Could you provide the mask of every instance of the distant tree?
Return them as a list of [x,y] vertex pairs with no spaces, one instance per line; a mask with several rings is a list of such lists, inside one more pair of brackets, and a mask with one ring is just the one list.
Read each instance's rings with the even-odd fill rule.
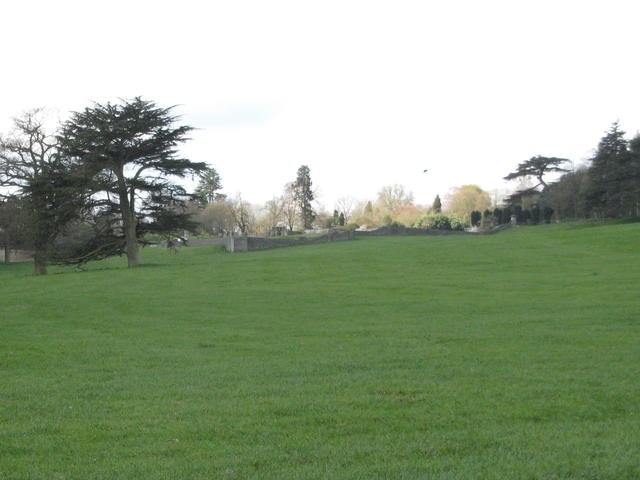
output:
[[543,214],[545,208],[551,209],[558,220],[586,218],[589,213],[587,202],[587,196],[590,191],[590,174],[588,168],[583,167],[567,173],[561,177],[558,181],[551,184],[543,191],[541,202],[543,206]]
[[339,215],[340,215],[337,209],[334,209],[331,221],[330,223],[331,223],[330,227],[337,226],[339,221]]
[[456,188],[451,192],[447,199],[445,211],[451,216],[461,218],[470,224],[471,218],[471,212],[475,210],[479,211],[483,211],[491,206],[491,200],[489,194],[476,185],[466,185]]
[[638,183],[640,182],[640,140],[635,139],[630,143],[624,138],[625,132],[620,129],[619,125],[616,121],[601,140],[594,156],[591,160],[590,175],[590,190],[588,194],[588,204],[596,216],[609,217],[633,216],[640,214],[640,199]]
[[216,192],[222,188],[221,178],[218,172],[212,167],[208,167],[199,173],[199,182],[195,191],[195,199],[203,205],[210,204],[216,200],[217,196]]
[[274,197],[274,198],[266,202],[264,208],[265,215],[264,216],[264,220],[266,224],[267,233],[271,234],[280,226],[284,223],[285,216],[284,215],[285,203],[283,197]]
[[439,195],[436,195],[432,205],[432,209],[433,213],[438,214],[442,212],[442,204]]
[[376,225],[377,221],[373,205],[371,201],[360,201],[354,211],[354,213],[350,219],[350,223],[354,223],[361,226],[365,226],[370,227]]
[[377,203],[382,210],[391,217],[401,208],[413,204],[413,194],[401,185],[396,184],[383,187],[378,194]]
[[414,205],[410,204],[402,207],[397,210],[393,216],[392,220],[398,223],[405,225],[412,225],[416,223],[421,216],[425,214],[425,209]]
[[373,206],[371,201],[367,201],[367,202],[364,209],[364,213],[368,215],[372,215],[373,213]]
[[538,183],[529,189],[533,190],[542,187],[548,186],[544,177],[549,173],[567,172],[568,170],[560,166],[568,163],[568,159],[554,157],[534,156],[518,165],[517,169],[503,178],[506,180],[518,179],[524,177],[535,178]]
[[236,224],[235,221],[233,206],[227,199],[218,199],[209,204],[197,214],[197,219],[203,230],[211,235],[228,235],[232,233]]
[[343,197],[338,199],[336,203],[335,207],[344,217],[344,222],[347,223],[349,222],[353,214],[355,208],[356,202],[354,198],[350,197]]
[[344,212],[340,212],[338,219],[338,225],[341,226],[345,226],[346,222],[346,217]]
[[249,203],[247,202],[238,194],[236,198],[231,201],[232,211],[236,226],[242,235],[248,235],[255,221],[255,217]]
[[84,190],[84,178],[80,173],[77,163],[61,153],[56,139],[45,127],[46,114],[41,108],[26,112],[22,117],[14,119],[14,132],[9,136],[0,138],[0,185],[8,188],[15,196],[19,197],[24,215],[21,221],[26,221],[26,233],[34,250],[34,274],[46,274],[50,253],[56,239],[70,222],[79,217],[85,201]]
[[[149,215],[154,212],[155,220],[167,220],[157,212],[164,209],[175,208],[187,199],[180,198],[167,177],[183,177],[187,174],[204,171],[207,167],[205,163],[196,163],[178,156],[177,146],[186,141],[191,126],[174,126],[178,118],[171,113],[173,107],[165,108],[158,107],[155,103],[137,98],[119,103],[95,104],[81,112],[74,112],[69,120],[64,123],[59,139],[64,154],[83,164],[92,174],[94,191],[103,199],[102,210],[105,215],[118,220],[113,223],[113,237],[121,239],[120,247],[112,249],[113,253],[126,253],[129,268],[139,265],[139,241],[150,226],[143,224],[154,218]],[[172,230],[178,226],[174,222],[170,222]],[[164,194],[169,191],[174,192],[169,197]],[[169,204],[161,205],[162,200],[167,200]],[[186,217],[173,217],[174,221]]]
[[309,166],[303,165],[298,169],[296,179],[294,183],[294,196],[299,210],[298,210],[304,230],[312,228],[314,220],[316,215],[314,211],[311,203],[314,199],[314,194],[312,190],[312,184]]
[[640,133],[629,141],[629,149],[631,156],[629,163],[627,166],[626,179],[624,186],[628,193],[628,203],[630,206],[630,214],[637,216],[640,216]]
[[501,225],[506,222],[503,221],[503,210],[500,208],[495,208],[492,213],[493,219],[493,220],[496,225]]
[[285,185],[283,194],[281,199],[282,201],[282,211],[283,219],[287,227],[289,232],[293,232],[295,229],[299,214],[298,216],[299,207],[296,198],[295,184],[292,182]]

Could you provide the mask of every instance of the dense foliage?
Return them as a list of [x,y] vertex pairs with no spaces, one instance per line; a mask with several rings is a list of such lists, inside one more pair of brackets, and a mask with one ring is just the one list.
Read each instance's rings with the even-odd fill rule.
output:
[[4,223],[2,239],[5,246],[5,256],[9,248],[21,243],[32,248],[34,252],[34,274],[47,274],[47,262],[52,248],[57,238],[71,222],[79,218],[86,198],[84,170],[78,162],[61,152],[58,140],[48,132],[45,123],[45,113],[41,110],[33,110],[25,113],[22,117],[14,119],[14,129],[11,135],[0,138],[0,186],[5,187],[2,218],[0,222]]
[[[594,155],[586,166],[571,171],[558,167],[567,160],[554,158],[536,157],[520,165],[517,171],[508,175],[506,179],[518,178],[522,176],[532,176],[540,180],[536,186],[519,191],[509,197],[508,202],[511,209],[521,209],[521,220],[527,223],[536,223],[549,220],[552,213],[557,220],[592,218],[610,218],[635,217],[640,215],[640,134],[629,141],[625,137],[625,133],[616,122],[602,138]],[[565,172],[555,183],[543,181],[542,175],[549,172]],[[537,164],[531,165],[535,159]]]
[[[109,253],[126,253],[129,266],[139,265],[138,252],[140,240],[147,233],[174,233],[195,228],[183,208],[188,197],[185,190],[169,181],[167,177],[183,177],[187,174],[203,171],[207,166],[203,163],[196,163],[178,156],[176,147],[186,140],[191,126],[173,126],[178,119],[171,114],[171,108],[162,108],[139,98],[117,104],[96,104],[80,112],[74,112],[69,120],[63,124],[59,137],[60,147],[63,153],[84,166],[90,177],[89,187],[94,194],[96,215],[105,220],[99,224],[105,229],[98,231],[98,237],[105,235],[115,239],[120,238],[120,242],[112,242],[113,250]],[[95,249],[84,250],[78,258],[82,261],[93,256]]]

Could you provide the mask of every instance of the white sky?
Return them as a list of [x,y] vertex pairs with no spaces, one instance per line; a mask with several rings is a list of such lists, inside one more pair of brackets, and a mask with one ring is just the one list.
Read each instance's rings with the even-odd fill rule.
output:
[[176,105],[184,123],[199,128],[181,151],[192,160],[209,162],[221,175],[225,192],[259,204],[281,193],[286,182],[294,180],[299,166],[308,164],[319,202],[331,211],[337,198],[374,199],[382,186],[403,184],[419,203],[430,205],[436,193],[444,196],[451,187],[474,183],[489,191],[509,188],[502,178],[531,155],[563,156],[577,163],[589,157],[606,130],[616,119],[631,136],[640,130],[640,66],[638,62],[640,3],[636,0],[572,0],[312,1],[191,1],[22,1],[4,2],[0,25],[2,72],[0,79],[0,132],[8,131],[11,117],[39,105],[56,109],[63,120],[70,110],[81,110],[92,104],[139,96],[163,106]]

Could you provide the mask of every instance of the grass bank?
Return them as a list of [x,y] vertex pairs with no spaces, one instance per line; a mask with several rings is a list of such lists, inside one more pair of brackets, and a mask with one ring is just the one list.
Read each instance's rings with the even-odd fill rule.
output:
[[49,277],[29,277],[30,265],[1,266],[0,347],[0,479],[81,479],[448,478],[632,479],[640,477],[640,350],[639,257],[640,224],[583,228],[560,226],[513,229],[495,236],[387,237],[232,255],[211,247],[187,248],[174,255],[161,248],[143,250],[144,267],[128,271],[122,258],[91,264],[84,273],[58,267]]

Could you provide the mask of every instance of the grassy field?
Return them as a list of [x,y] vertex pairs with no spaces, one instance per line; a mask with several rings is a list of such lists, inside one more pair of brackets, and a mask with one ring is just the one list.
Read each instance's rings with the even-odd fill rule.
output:
[[142,268],[127,270],[123,258],[92,264],[82,273],[59,267],[46,277],[32,277],[29,264],[0,267],[0,479],[640,479],[640,224],[600,226],[573,225],[512,229],[494,236],[387,237],[230,255],[212,247],[187,248],[174,255],[163,249],[144,249]]

